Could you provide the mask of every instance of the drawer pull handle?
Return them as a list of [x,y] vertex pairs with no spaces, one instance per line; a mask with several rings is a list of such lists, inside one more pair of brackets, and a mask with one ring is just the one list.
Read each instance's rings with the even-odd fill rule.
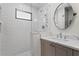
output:
[[50,46],[55,47],[54,44],[53,46],[51,42]]

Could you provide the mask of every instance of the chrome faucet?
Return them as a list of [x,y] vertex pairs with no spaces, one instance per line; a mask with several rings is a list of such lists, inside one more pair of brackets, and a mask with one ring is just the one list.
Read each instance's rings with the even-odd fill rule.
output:
[[57,34],[57,38],[60,38],[61,40],[62,36],[62,33],[58,33],[60,34]]
[[62,34],[63,33],[59,33],[60,40],[61,39],[66,39],[67,36]]
[[57,38],[62,39],[66,39],[66,35],[64,35],[61,33],[60,32],[57,36]]

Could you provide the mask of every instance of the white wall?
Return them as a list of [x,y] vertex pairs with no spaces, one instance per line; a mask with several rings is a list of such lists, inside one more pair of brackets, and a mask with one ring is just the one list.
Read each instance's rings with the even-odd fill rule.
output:
[[32,32],[39,32],[39,21],[37,20],[39,20],[38,16],[39,18],[38,12],[38,8],[34,7],[32,7]]
[[[0,20],[0,24],[1,22],[0,27],[0,56],[1,54],[1,45],[2,33],[2,27],[1,29],[2,25],[1,18]],[[0,7],[0,19],[1,17],[1,5]]]
[[0,4],[1,8],[2,6],[1,13],[2,18],[1,16],[0,20],[2,20],[4,24],[3,27],[3,38],[1,42],[2,46],[1,45],[2,50],[0,51],[2,51],[2,55],[14,55],[27,51],[31,49],[30,46],[31,48],[31,36],[30,38],[31,32],[31,22],[23,20],[15,19],[15,8],[16,8],[26,11],[31,12],[31,7],[25,4],[10,3],[2,3],[4,4]]
[[[38,16],[37,14],[38,18],[37,21],[39,26],[38,26],[37,30],[38,29],[40,33],[44,32],[48,32],[48,27],[46,25],[46,21],[48,20],[45,20],[48,19],[49,16],[48,11],[48,7],[49,7],[47,3],[46,4],[42,4],[42,6],[40,8],[39,7],[37,12]],[[46,19],[45,17],[46,14],[47,16],[47,17]],[[44,26],[44,28],[41,27]]]
[[51,18],[50,22],[49,26],[50,24],[50,29],[52,33],[57,33],[62,32],[67,33],[71,33],[79,35],[79,29],[78,24],[79,26],[79,19],[78,21],[79,17],[78,18],[79,14],[79,7],[78,9],[79,4],[77,3],[72,3],[71,5],[75,13],[76,12],[77,13],[76,18],[75,16],[74,21],[68,29],[61,31],[63,30],[58,30],[54,24],[53,19],[54,21],[53,17],[55,9],[56,8],[58,4],[50,4],[51,8],[50,7],[51,12],[50,15],[51,13]]
[[32,35],[32,44],[33,42],[32,47],[33,56],[41,56],[41,47],[40,38],[40,34],[36,32],[33,32]]
[[[77,14],[75,18],[74,17],[74,21],[68,29],[64,30],[60,30],[57,28],[56,27],[54,23],[54,19],[53,18],[54,12],[56,8],[59,4],[60,3],[48,3],[48,4],[44,6],[41,8],[40,9],[47,7],[48,9],[47,13],[48,11],[48,22],[49,26],[48,29],[49,33],[56,34],[58,34],[60,32],[67,33],[65,34],[71,33],[79,35],[79,25],[78,27],[79,23],[79,6],[78,8],[79,4],[79,3],[70,3],[73,9]],[[39,21],[40,21],[40,20],[39,19]]]

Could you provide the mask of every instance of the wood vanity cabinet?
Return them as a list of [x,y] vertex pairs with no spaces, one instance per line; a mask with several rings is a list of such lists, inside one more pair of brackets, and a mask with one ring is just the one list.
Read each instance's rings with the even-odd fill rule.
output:
[[52,45],[50,44],[52,43],[46,40],[41,40],[41,55],[44,56],[55,56],[55,47]]
[[71,56],[72,54],[72,49],[59,45],[46,40],[41,39],[41,55],[44,56]]
[[55,47],[55,55],[58,56],[71,56],[72,54],[72,49],[66,47],[56,44]]
[[72,50],[72,56],[79,56],[79,51],[75,50]]

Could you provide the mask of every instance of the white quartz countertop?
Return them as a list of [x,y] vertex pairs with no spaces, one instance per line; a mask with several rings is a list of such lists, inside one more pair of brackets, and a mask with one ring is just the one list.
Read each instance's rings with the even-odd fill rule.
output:
[[57,39],[51,38],[48,36],[41,36],[41,39],[47,40],[58,44],[64,46],[77,50],[79,50],[79,40],[72,40],[66,41],[68,40]]

